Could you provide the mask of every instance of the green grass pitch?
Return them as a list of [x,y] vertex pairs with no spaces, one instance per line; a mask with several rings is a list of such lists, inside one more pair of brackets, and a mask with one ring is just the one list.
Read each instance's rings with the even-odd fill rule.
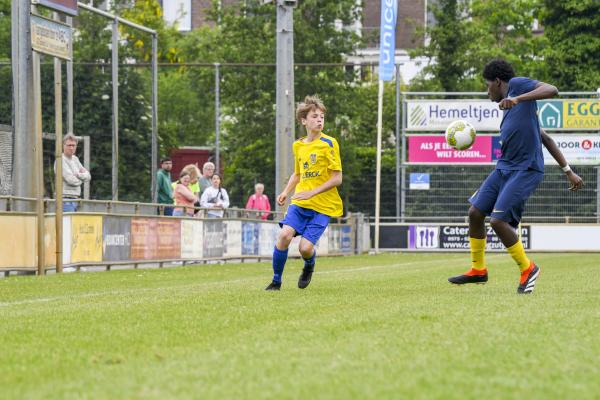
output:
[[147,269],[0,279],[0,398],[7,399],[534,399],[600,399],[600,254],[534,254],[530,256],[543,268],[533,296],[517,296],[518,270],[506,253],[488,254],[489,284],[457,287],[449,284],[446,277],[465,271],[469,254],[391,254],[317,259],[317,271],[306,291],[295,287],[301,266],[299,260],[289,260],[281,292],[264,292],[271,276],[270,263],[208,265],[151,270]]

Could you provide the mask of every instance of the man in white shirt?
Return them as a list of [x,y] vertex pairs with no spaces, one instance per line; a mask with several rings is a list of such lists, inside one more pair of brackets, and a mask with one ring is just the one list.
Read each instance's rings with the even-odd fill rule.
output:
[[64,136],[63,141],[62,173],[63,185],[63,212],[73,212],[77,211],[78,202],[72,201],[68,201],[81,198],[81,186],[84,182],[88,182],[92,179],[90,173],[84,168],[75,154],[77,146],[78,140],[73,134],[70,133]]
[[199,180],[199,196],[201,196],[207,188],[212,186],[212,177],[215,172],[215,164],[209,161],[203,164],[202,175]]

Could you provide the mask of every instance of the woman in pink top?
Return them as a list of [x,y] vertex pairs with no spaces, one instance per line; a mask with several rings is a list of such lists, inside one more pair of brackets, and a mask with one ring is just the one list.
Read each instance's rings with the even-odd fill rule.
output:
[[269,215],[268,211],[272,210],[271,209],[269,200],[267,196],[263,194],[264,189],[264,185],[261,183],[257,183],[255,186],[255,193],[249,197],[245,208],[252,210],[267,211],[261,215],[261,220],[266,220]]
[[182,171],[179,178],[179,183],[175,188],[174,194],[174,198],[176,206],[187,206],[185,207],[177,207],[174,209],[173,216],[183,216],[185,215],[190,216],[194,216],[194,204],[198,199],[196,195],[192,191],[189,187],[191,177],[188,171]]

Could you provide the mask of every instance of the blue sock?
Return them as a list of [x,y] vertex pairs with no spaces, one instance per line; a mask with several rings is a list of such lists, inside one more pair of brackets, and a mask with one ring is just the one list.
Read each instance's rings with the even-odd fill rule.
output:
[[288,253],[287,249],[282,251],[274,247],[272,264],[274,273],[273,277],[273,281],[280,284],[282,280],[282,276],[285,264],[287,260]]
[[314,250],[313,255],[309,258],[307,259],[303,258],[304,262],[304,267],[307,268],[314,268],[316,255],[316,250]]

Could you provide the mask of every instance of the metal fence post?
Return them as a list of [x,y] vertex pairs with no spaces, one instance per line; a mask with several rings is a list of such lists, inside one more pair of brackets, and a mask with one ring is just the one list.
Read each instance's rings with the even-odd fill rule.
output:
[[[90,171],[91,166],[90,165],[91,159],[90,161],[91,155],[91,147],[90,136],[86,135],[87,136],[83,136],[83,165],[86,170]],[[87,200],[90,198],[90,181],[83,182],[83,198]]]
[[[44,241],[45,236],[44,223],[44,187],[43,164],[42,118],[41,85],[40,58],[40,54],[33,50],[32,58],[33,68],[33,77],[32,81],[33,85],[34,113],[34,153],[35,157],[34,160],[35,169],[37,225],[37,275],[43,275],[45,266]],[[32,5],[32,12],[36,13],[36,7]]]
[[157,50],[158,52],[157,34],[152,34],[152,99],[151,103],[152,107],[152,132],[151,147],[152,145],[151,154],[151,194],[150,198],[153,203],[157,203],[157,179],[158,155],[158,129],[157,125],[158,121],[157,109],[158,105],[158,75]]
[[401,119],[402,123],[401,136],[402,141],[401,168],[400,194],[401,200],[400,210],[401,222],[404,222],[405,213],[406,195],[405,190],[406,158],[406,119],[406,98],[404,92],[402,95],[402,112]]
[[118,108],[118,41],[119,37],[118,28],[118,20],[115,16],[112,25],[112,98],[113,123],[112,130],[112,199],[114,200],[118,200],[118,165],[119,161],[118,146],[119,137]]
[[217,174],[221,174],[220,169],[220,66],[219,62],[214,64],[215,68],[215,171]]
[[[63,242],[62,238],[63,226],[63,202],[62,196],[63,192],[62,169],[62,156],[63,146],[62,139],[63,127],[62,120],[63,116],[62,97],[62,62],[58,57],[54,57],[54,80],[55,86],[54,90],[55,116],[55,160],[56,165],[55,182],[55,243],[56,265],[56,272],[59,273],[63,272],[62,253],[63,255]],[[60,22],[60,18],[58,12],[53,12],[53,19]]]
[[401,164],[400,155],[400,78],[401,80],[400,68],[401,64],[396,64],[396,111],[395,142],[396,173],[396,222],[399,222],[400,210],[400,194],[401,190],[400,183],[400,162]]
[[596,166],[595,168],[596,174],[596,219],[597,223],[600,223],[600,166]]

